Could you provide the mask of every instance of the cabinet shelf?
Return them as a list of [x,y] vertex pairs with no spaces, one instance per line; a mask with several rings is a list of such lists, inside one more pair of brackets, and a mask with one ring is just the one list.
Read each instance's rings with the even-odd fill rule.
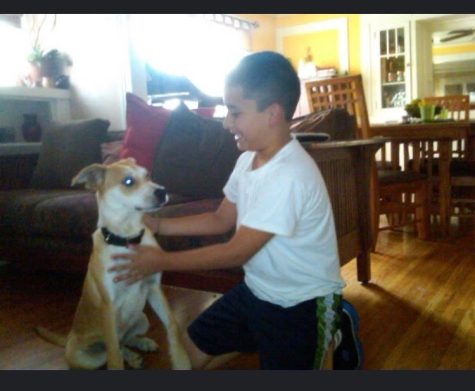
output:
[[392,86],[396,86],[401,85],[401,86],[405,85],[405,81],[399,81],[395,82],[386,82],[382,83],[382,87]]
[[405,52],[398,52],[400,53],[396,53],[380,55],[380,58],[383,59],[395,58],[407,56]]
[[[40,125],[44,128],[48,126],[52,122],[68,122],[71,118],[70,111],[70,101],[71,95],[69,90],[49,88],[18,87],[0,87],[0,127],[7,128],[9,132],[13,130],[15,143],[24,141],[21,131],[21,124],[23,123],[25,114],[36,114]],[[6,149],[12,149],[8,145]]]
[[27,99],[31,100],[35,99],[42,100],[66,100],[70,99],[70,90],[47,88],[40,88],[18,87],[0,87],[0,98],[7,99],[19,99],[23,100]]

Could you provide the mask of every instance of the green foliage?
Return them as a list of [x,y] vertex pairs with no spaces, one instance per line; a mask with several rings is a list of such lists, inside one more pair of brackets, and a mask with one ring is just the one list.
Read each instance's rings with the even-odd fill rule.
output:
[[64,74],[67,67],[71,66],[73,64],[71,58],[65,53],[61,52],[56,49],[51,50],[46,53],[39,49],[35,47],[28,57],[28,61],[33,64],[37,65],[41,70],[42,75],[48,77],[57,77]]
[[422,101],[421,99],[417,98],[418,99],[414,99],[409,103],[405,105],[405,109],[407,113],[410,117],[416,118],[420,118],[420,110],[419,105]]
[[28,56],[28,58],[27,58],[29,63],[34,64],[40,66],[44,53],[43,52],[40,48],[37,47],[36,46]]
[[[424,104],[424,100],[420,98],[415,98],[417,99],[414,99],[409,103],[405,105],[405,109],[407,113],[410,117],[416,118],[420,118],[421,117],[420,113],[420,109],[419,105]],[[435,105],[434,115],[439,115],[442,109],[440,105]]]

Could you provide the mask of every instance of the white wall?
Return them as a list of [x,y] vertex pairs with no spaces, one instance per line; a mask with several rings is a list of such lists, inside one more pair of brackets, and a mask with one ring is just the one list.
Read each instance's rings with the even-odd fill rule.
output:
[[131,79],[126,18],[122,15],[92,14],[78,15],[59,14],[55,33],[55,44],[57,48],[64,51],[70,55],[73,61],[73,65],[70,69],[71,85],[71,115],[73,119],[77,119],[97,117],[107,119],[111,121],[110,129],[116,130],[125,129],[125,94],[131,87]]

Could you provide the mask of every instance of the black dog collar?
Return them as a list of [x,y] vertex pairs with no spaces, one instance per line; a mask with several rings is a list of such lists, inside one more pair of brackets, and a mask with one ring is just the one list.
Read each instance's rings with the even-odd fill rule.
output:
[[143,228],[142,230],[138,236],[130,238],[126,238],[116,235],[109,231],[106,227],[102,227],[101,229],[105,242],[112,245],[127,247],[130,244],[138,244],[140,243],[145,231]]

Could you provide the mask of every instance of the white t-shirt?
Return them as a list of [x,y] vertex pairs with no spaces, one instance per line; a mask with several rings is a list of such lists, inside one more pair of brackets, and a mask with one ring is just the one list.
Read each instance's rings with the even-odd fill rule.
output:
[[265,164],[257,169],[251,169],[255,152],[247,151],[241,154],[231,175],[223,190],[228,200],[237,206],[237,227],[243,226],[275,234],[244,266],[245,281],[253,293],[260,299],[285,307],[289,307],[309,299],[333,293],[340,293],[345,284],[340,275],[340,268],[333,213],[325,184],[317,165],[296,139],[292,139]]

